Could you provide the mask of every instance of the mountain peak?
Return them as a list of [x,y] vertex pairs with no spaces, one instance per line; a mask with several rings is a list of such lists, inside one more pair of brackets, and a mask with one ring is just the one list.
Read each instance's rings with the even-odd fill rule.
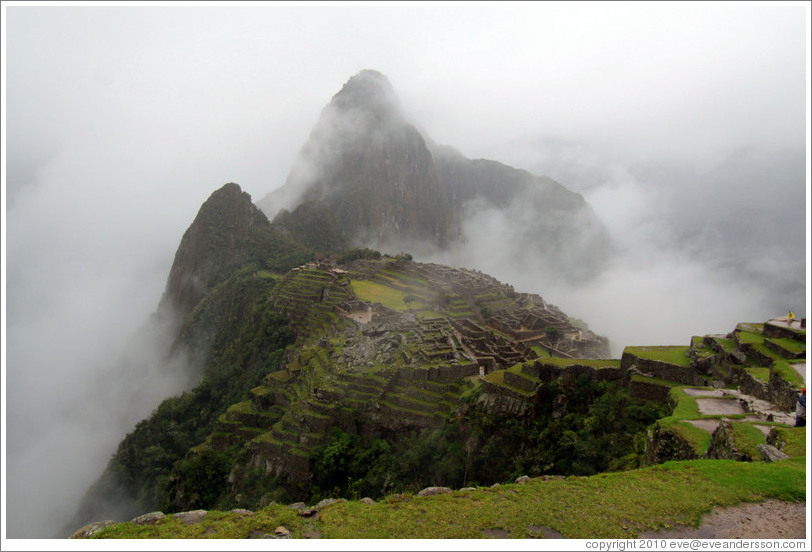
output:
[[400,112],[400,106],[394,90],[388,78],[380,72],[369,69],[365,69],[349,79],[342,88],[333,98],[331,104],[340,109],[360,109],[369,110],[381,114],[393,115]]
[[227,183],[211,195],[201,207],[194,221],[182,238],[171,268],[162,304],[166,302],[183,314],[192,309],[199,299],[203,297],[222,268],[236,258],[242,241],[254,226],[270,224],[266,216],[253,205],[250,195],[234,183]]

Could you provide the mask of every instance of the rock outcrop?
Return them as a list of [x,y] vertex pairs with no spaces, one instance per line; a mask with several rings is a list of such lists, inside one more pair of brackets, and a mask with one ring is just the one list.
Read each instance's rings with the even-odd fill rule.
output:
[[253,205],[249,194],[243,192],[237,184],[229,183],[214,192],[201,207],[193,222],[184,234],[178,248],[169,274],[165,293],[161,301],[162,305],[169,305],[184,314],[190,311],[207,292],[226,267],[232,265],[245,255],[242,247],[251,230],[257,226],[271,226],[266,216]]

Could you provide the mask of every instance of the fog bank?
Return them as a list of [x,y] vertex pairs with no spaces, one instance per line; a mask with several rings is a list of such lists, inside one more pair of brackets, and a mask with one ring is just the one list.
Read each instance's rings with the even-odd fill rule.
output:
[[134,422],[183,385],[176,377],[155,374],[157,343],[135,344],[141,369],[124,369],[117,361],[158,304],[178,241],[207,197],[226,182],[236,182],[256,200],[281,185],[321,111],[349,77],[368,67],[386,74],[408,114],[436,143],[453,145],[469,158],[487,158],[553,178],[586,197],[622,249],[615,263],[586,287],[573,288],[556,276],[555,267],[500,246],[501,214],[482,212],[467,224],[468,245],[443,261],[485,271],[523,291],[536,292],[617,344],[687,343],[693,333],[728,332],[736,322],[780,315],[789,307],[805,313],[807,277],[798,278],[810,228],[800,223],[809,202],[806,171],[809,121],[809,5],[710,3],[541,3],[284,6],[256,3],[247,6],[43,5],[3,2],[4,240],[4,366],[6,518],[8,537],[42,537],[66,518]]

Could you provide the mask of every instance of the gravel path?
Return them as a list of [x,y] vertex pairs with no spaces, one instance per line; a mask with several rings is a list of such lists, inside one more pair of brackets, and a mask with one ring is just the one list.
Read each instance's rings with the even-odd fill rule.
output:
[[688,527],[656,532],[641,533],[640,538],[697,539],[806,539],[806,517],[805,502],[794,503],[775,500],[768,500],[760,503],[748,503],[726,508],[714,508],[711,513],[704,517],[699,528]]

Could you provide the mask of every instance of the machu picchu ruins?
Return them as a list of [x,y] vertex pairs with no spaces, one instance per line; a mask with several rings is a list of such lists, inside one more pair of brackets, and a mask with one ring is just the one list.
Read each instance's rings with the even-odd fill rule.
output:
[[791,428],[793,410],[805,378],[805,329],[773,321],[758,324],[742,323],[726,335],[693,336],[687,346],[627,346],[620,359],[609,358],[607,340],[577,324],[538,295],[521,293],[480,272],[412,260],[357,260],[340,267],[333,262],[308,263],[287,273],[271,292],[275,306],[285,312],[301,343],[286,354],[280,370],[270,374],[260,386],[252,390],[250,400],[231,406],[205,445],[222,451],[239,443],[250,451],[248,463],[268,473],[306,481],[311,477],[310,457],[324,443],[333,427],[359,435],[384,436],[443,426],[459,406],[460,394],[473,385],[482,388],[476,403],[485,411],[522,417],[532,409],[537,392],[545,383],[583,378],[625,385],[632,399],[657,402],[678,413],[657,422],[649,431],[646,455],[650,462],[699,457],[756,460],[754,444],[745,454],[737,443],[742,431],[759,444],[777,443]]

